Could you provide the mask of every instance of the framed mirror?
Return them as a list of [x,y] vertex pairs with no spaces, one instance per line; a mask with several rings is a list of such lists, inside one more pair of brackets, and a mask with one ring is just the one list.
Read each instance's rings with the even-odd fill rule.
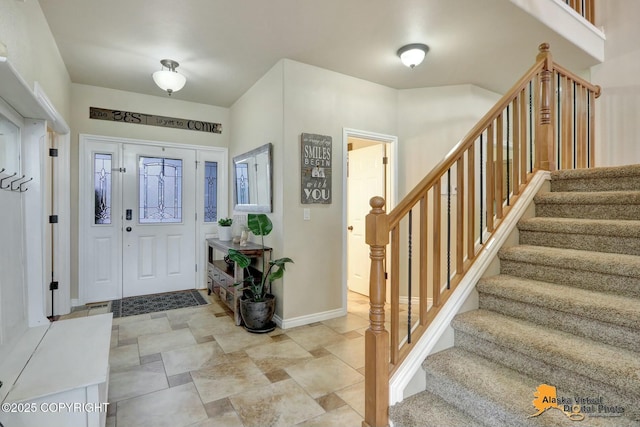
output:
[[267,213],[272,212],[272,144],[268,143],[253,150],[237,156],[233,157],[234,177],[234,210],[245,212],[260,212]]

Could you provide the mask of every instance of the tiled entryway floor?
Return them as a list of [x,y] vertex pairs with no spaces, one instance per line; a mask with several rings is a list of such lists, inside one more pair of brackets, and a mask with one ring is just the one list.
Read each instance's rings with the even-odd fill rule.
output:
[[[176,427],[267,426],[361,426],[364,409],[364,332],[368,326],[368,299],[357,294],[349,293],[349,313],[343,317],[282,331],[278,328],[270,334],[252,334],[237,326],[213,294],[209,305],[130,317],[114,319],[110,353],[109,407],[107,426],[125,427],[166,426]],[[73,317],[93,314],[91,309],[84,313],[75,313]]]

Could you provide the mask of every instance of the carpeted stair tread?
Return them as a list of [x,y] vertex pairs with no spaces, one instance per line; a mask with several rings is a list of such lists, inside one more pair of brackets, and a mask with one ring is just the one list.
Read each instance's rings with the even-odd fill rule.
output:
[[640,219],[640,191],[606,191],[602,192],[550,192],[538,194],[534,199],[536,216],[545,217],[582,218],[635,220]]
[[581,205],[636,205],[640,204],[640,191],[606,191],[602,192],[547,192],[538,194],[533,198],[536,205],[540,204]]
[[487,294],[494,295],[506,299],[518,301],[535,306],[544,307],[566,313],[572,314],[610,324],[640,330],[640,299],[626,297],[551,283],[536,281],[502,274],[481,279],[476,287],[481,294]]
[[[406,400],[390,413],[393,419],[403,420],[399,425],[425,425],[434,416],[425,414],[432,401],[437,410],[444,404],[433,395],[444,400],[447,415],[456,410],[487,426],[640,426],[640,165],[558,171],[551,173],[551,192],[540,192],[534,199],[536,217],[518,222],[520,245],[499,249],[500,275],[482,278],[476,286],[480,308],[456,315],[451,324],[454,331],[454,347],[429,356],[422,364],[426,377],[426,391]],[[534,406],[534,393],[541,384],[557,386],[558,397],[603,397],[606,405],[619,405],[625,408],[625,417],[599,413],[590,415],[588,406],[582,407],[586,418],[581,422],[572,421],[562,410],[552,407],[538,417],[528,417],[538,411]],[[448,426],[449,415],[443,416],[441,425]]]
[[[428,357],[423,365],[427,379],[427,390],[440,396],[487,426],[575,426],[576,423],[556,409],[549,409],[538,417],[529,418],[538,411],[533,405],[534,393],[544,381],[530,377],[459,348],[453,347]],[[622,417],[610,418],[589,417],[582,425],[594,427],[614,426],[618,427],[629,426],[637,426],[637,422]],[[558,396],[572,396],[581,391],[572,389],[572,394],[558,390]]]
[[570,169],[551,171],[551,181],[562,180],[593,179],[632,177],[633,176],[640,178],[640,164],[634,165],[612,166],[593,168]]
[[464,413],[458,408],[446,402],[436,395],[426,391],[424,391],[405,399],[399,403],[389,408],[389,415],[392,420],[395,427],[412,427],[416,426],[433,427],[482,427],[485,425],[478,422]]
[[637,353],[619,348],[553,329],[553,325],[546,327],[481,309],[460,314],[455,317],[452,323],[454,329],[483,340],[517,352],[537,360],[544,361],[551,368],[559,368],[587,377],[616,388],[623,394],[640,399],[640,358]]
[[555,171],[551,173],[551,191],[575,191],[579,192],[594,191],[606,191],[637,190],[640,186],[640,165],[631,165],[629,166],[603,167],[588,169],[580,169]]
[[508,248],[504,248],[499,251],[499,256],[501,260],[568,268],[613,275],[640,278],[640,258],[633,255],[615,254],[569,249],[555,248],[526,245],[519,245]]
[[552,247],[634,255],[640,256],[640,221],[634,220],[620,220],[540,217],[521,220],[518,224],[520,244]]
[[597,235],[616,237],[631,237],[640,238],[640,220],[617,220],[595,219],[569,218],[539,217],[535,217],[522,220],[518,223],[518,230],[557,233]]

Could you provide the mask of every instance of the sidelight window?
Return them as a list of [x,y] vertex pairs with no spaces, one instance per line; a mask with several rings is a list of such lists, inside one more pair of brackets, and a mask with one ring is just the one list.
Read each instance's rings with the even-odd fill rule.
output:
[[111,224],[111,199],[112,193],[111,189],[112,183],[111,165],[112,165],[112,154],[94,153],[94,202],[95,224]]

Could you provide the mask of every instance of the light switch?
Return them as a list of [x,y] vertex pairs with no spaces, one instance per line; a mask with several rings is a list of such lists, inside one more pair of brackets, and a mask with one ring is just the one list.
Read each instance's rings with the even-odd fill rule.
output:
[[303,211],[303,219],[307,221],[310,220],[311,215],[310,214],[310,209],[308,208],[304,208]]

